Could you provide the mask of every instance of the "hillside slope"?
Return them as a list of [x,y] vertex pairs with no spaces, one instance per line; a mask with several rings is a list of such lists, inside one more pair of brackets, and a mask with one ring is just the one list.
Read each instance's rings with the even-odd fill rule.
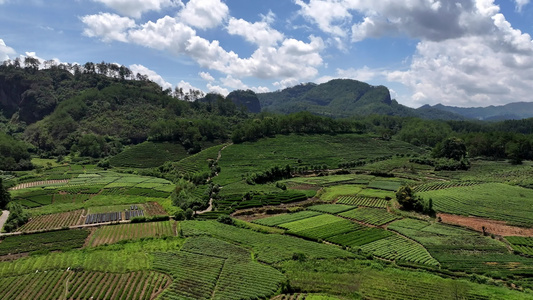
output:
[[427,110],[429,109],[438,110],[442,112],[449,112],[460,115],[468,119],[487,120],[494,121],[516,119],[524,119],[533,117],[533,102],[515,102],[499,106],[477,107],[461,107],[447,106],[440,104],[432,106],[426,105],[416,110]]
[[370,115],[374,114],[383,115],[417,117],[429,119],[461,120],[465,118],[452,112],[437,110],[416,110],[400,104],[395,100],[391,98],[388,88],[384,86],[373,86],[363,82],[347,79],[336,79],[319,85],[312,83],[302,84],[279,91],[268,93],[257,94],[263,111],[267,111],[287,114],[302,111],[308,111],[314,114],[338,118]]

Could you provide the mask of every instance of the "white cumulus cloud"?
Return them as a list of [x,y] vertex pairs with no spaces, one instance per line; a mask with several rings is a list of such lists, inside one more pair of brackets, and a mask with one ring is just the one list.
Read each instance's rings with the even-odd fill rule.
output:
[[207,29],[217,27],[225,20],[226,20],[229,14],[229,9],[226,4],[219,0],[190,0],[178,14],[178,18],[181,22],[200,29]]
[[[364,81],[376,76],[385,76],[389,81],[402,83],[411,90],[410,96],[402,96],[404,102],[413,106],[441,103],[465,106],[483,106],[531,99],[530,88],[533,84],[533,42],[531,36],[514,28],[501,12],[494,0],[408,0],[404,1],[390,0],[312,0],[308,1],[294,0],[300,7],[300,14],[317,25],[319,29],[335,38],[343,38],[345,32],[351,32],[350,37],[354,43],[370,38],[392,37],[397,36],[417,40],[418,44],[414,55],[408,68],[400,71],[396,70],[382,71],[360,69],[337,70],[337,76],[359,79]],[[529,0],[514,0],[518,10],[529,3]],[[330,79],[322,76],[323,80]]]
[[163,89],[163,90],[168,89],[172,89],[172,84],[164,80],[162,76],[161,76],[156,72],[142,65],[138,64],[134,64],[129,66],[129,69],[135,74],[139,73],[139,74],[148,76],[149,79],[154,82],[160,85]]
[[124,15],[129,16],[135,18],[140,18],[143,13],[149,11],[160,11],[162,8],[171,6],[180,5],[182,1],[164,0],[92,0],[94,1],[102,3],[111,8]]
[[100,37],[105,42],[110,42],[116,40],[116,41],[127,42],[126,30],[135,26],[135,21],[129,18],[120,16],[115,14],[105,13],[100,13],[96,15],[89,15],[81,17],[81,21],[86,25],[83,34],[89,37]]
[[284,36],[283,34],[276,30],[271,28],[269,24],[265,21],[253,23],[240,19],[231,18],[227,27],[228,33],[233,35],[237,35],[241,36],[246,40],[254,44],[261,46],[269,46],[277,44],[279,41],[283,40]]
[[349,6],[348,1],[328,0],[312,0],[308,3],[306,3],[302,0],[295,0],[295,3],[301,7],[300,14],[309,20],[317,24],[320,29],[324,32],[339,36],[343,36],[347,35],[344,25],[351,20],[352,16],[349,11]]
[[211,82],[215,81],[215,78],[208,72],[199,72],[199,76],[203,79],[209,82]]
[[531,99],[530,88],[533,84],[533,41],[530,35],[513,28],[493,2],[489,0],[479,0],[476,2],[479,15],[484,15],[484,22],[491,24],[483,30],[456,38],[441,41],[425,40],[418,43],[416,52],[409,69],[405,71],[395,71],[388,74],[388,80],[401,82],[412,89],[413,93],[410,99],[406,99],[411,105],[416,106],[428,103],[432,104],[441,103],[450,105],[471,106],[485,106],[495,104],[500,104]]
[[222,87],[218,85],[207,84],[208,91],[211,93],[214,93],[222,95],[225,97],[229,94],[229,90],[226,88]]
[[176,86],[179,88],[183,89],[184,94],[185,93],[187,93],[191,90],[200,90],[201,92],[201,89],[194,87],[191,83],[181,80]]
[[224,86],[234,89],[246,90],[250,88],[239,79],[235,78],[234,78],[230,75],[229,75],[225,78],[221,78],[220,81]]
[[0,61],[4,61],[5,60],[10,59],[10,57],[16,54],[15,50],[12,48],[7,46],[2,38],[1,40],[0,38]]
[[516,6],[517,11],[521,11],[523,7],[530,3],[530,0],[515,0]]

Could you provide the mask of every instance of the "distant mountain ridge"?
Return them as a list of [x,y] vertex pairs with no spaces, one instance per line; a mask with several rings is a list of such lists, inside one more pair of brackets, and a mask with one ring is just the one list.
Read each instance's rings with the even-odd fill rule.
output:
[[408,117],[418,117],[429,119],[462,120],[466,118],[455,113],[431,108],[418,110],[399,104],[396,100],[392,99],[388,88],[384,86],[375,86],[359,81],[348,79],[335,79],[322,84],[306,83],[274,92],[257,94],[263,111],[267,111],[286,114],[302,111],[308,111],[314,114],[338,118],[370,115],[375,114]]
[[371,115],[387,115],[405,117],[417,117],[425,119],[462,120],[472,119],[494,121],[513,119],[533,118],[533,102],[519,102],[498,106],[479,107],[467,108],[448,106],[438,104],[433,106],[425,105],[416,109],[405,106],[392,99],[388,88],[384,86],[375,86],[355,80],[347,79],[336,79],[320,84],[310,83],[302,84],[273,92],[257,94],[262,110],[271,112],[287,114],[303,111],[308,111],[314,114],[338,118]]
[[533,118],[533,102],[515,102],[500,106],[476,107],[463,107],[447,106],[439,104],[433,106],[427,105],[422,106],[417,110],[424,110],[431,109],[455,113],[470,119],[486,120],[491,121],[496,121],[514,119],[518,119]]
[[347,117],[355,115],[377,114],[398,115],[412,115],[411,109],[399,104],[391,98],[388,88],[381,86],[372,86],[366,83],[347,79],[336,79],[322,84],[316,84],[312,83],[302,84],[279,91],[268,93],[261,93],[257,94],[263,111],[269,111],[287,114],[300,111],[308,111],[314,114],[326,116],[339,117]]

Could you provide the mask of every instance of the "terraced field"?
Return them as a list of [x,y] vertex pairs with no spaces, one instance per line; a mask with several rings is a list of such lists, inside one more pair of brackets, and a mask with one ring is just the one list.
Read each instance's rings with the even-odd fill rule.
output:
[[533,191],[525,188],[499,183],[486,183],[484,184],[479,184],[418,193],[422,197],[426,199],[433,198],[434,209],[437,211],[453,214],[478,216],[493,219],[506,221],[510,224],[514,224],[529,227],[533,224]]
[[271,295],[277,290],[284,278],[280,272],[273,268],[252,261],[250,256],[244,249],[216,239],[206,237],[190,238],[179,253],[156,253],[154,263],[155,269],[171,273],[173,277],[173,282],[169,289],[162,294],[162,299],[190,298],[195,299],[250,299],[263,298]]
[[368,224],[377,226],[381,226],[391,222],[400,218],[400,217],[395,215],[388,212],[384,209],[368,208],[359,208],[354,210],[350,210],[339,214],[340,216],[361,222]]
[[83,220],[84,210],[76,210],[73,211],[62,213],[47,215],[36,216],[31,218],[29,222],[25,224],[17,230],[24,232],[31,231],[35,231],[48,230],[55,229],[83,224]]
[[403,261],[411,263],[427,265],[436,267],[439,266],[439,262],[431,256],[427,250],[424,247],[417,243],[402,237],[394,235],[392,236],[369,243],[361,246],[361,250],[371,253],[376,256],[385,259],[399,261]]
[[171,236],[175,236],[175,226],[174,221],[166,221],[164,222],[135,223],[100,227],[93,232],[89,238],[89,246],[93,247],[105,244],[110,244],[125,240],[134,240],[144,238],[158,238]]
[[80,271],[58,271],[54,270],[10,277],[4,277],[0,280],[0,284],[3,288],[0,291],[0,298],[5,299],[48,299],[52,300],[57,299],[129,299],[136,300],[153,299],[165,289],[171,282],[170,276],[155,272],[136,272],[120,274]]
[[388,203],[388,201],[384,199],[380,198],[369,197],[357,196],[343,196],[339,197],[336,203],[338,204],[342,204],[358,206],[378,208],[386,208]]

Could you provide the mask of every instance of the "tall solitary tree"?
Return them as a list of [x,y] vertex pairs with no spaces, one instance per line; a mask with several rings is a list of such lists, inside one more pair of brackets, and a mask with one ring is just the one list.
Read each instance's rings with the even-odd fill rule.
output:
[[10,193],[8,191],[6,187],[4,187],[2,178],[0,178],[0,208],[3,209],[5,208],[10,201],[11,199]]

